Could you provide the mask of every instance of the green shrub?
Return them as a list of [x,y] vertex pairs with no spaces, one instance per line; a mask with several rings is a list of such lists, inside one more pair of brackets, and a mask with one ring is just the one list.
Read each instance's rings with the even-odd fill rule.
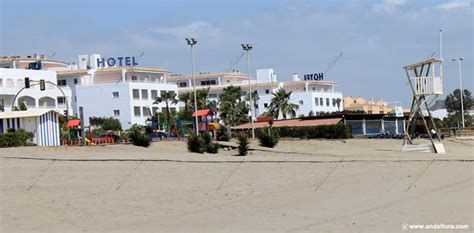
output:
[[202,138],[204,142],[204,143],[206,146],[210,144],[212,140],[211,134],[206,132],[205,132],[201,135],[200,135]]
[[200,135],[196,135],[195,133],[191,133],[188,137],[187,145],[188,151],[196,153],[204,153],[206,150],[206,145],[203,139]]
[[14,130],[8,130],[7,133],[0,133],[0,148],[9,147],[29,146],[34,145],[31,141],[34,137],[34,133],[28,132],[22,129],[17,129],[16,131]]
[[218,153],[219,147],[220,146],[216,143],[212,142],[212,138],[210,133],[204,133],[202,136],[206,150],[207,153],[211,153],[213,154]]
[[133,145],[137,146],[148,147],[151,143],[152,139],[143,132],[142,127],[141,127],[137,125],[133,125],[130,129],[128,135],[129,139],[130,139]]
[[110,130],[111,131],[121,131],[122,129],[122,128],[121,124],[119,120],[112,117],[109,117],[104,120],[101,126],[102,129],[106,131]]
[[206,152],[209,153],[214,154],[218,153],[218,151],[220,147],[218,143],[212,142],[211,143],[207,145],[207,147]]
[[265,129],[260,129],[257,134],[257,136],[259,140],[261,146],[266,147],[272,148],[276,146],[278,142],[278,135],[272,130],[267,129],[269,128],[263,128]]
[[243,133],[241,133],[237,135],[238,144],[239,144],[238,148],[239,154],[240,156],[244,156],[247,155],[248,151],[248,149],[250,142],[248,137],[247,134]]

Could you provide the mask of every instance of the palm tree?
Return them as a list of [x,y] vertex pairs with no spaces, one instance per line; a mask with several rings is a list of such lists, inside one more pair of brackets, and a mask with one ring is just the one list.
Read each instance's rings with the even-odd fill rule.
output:
[[290,97],[292,93],[291,91],[287,93],[285,89],[280,88],[278,91],[273,93],[273,97],[269,106],[269,111],[274,118],[278,118],[281,112],[283,119],[287,119],[287,115],[288,113],[292,119],[296,116],[296,111],[300,107],[296,104],[290,102]]
[[230,86],[223,89],[224,93],[219,96],[219,108],[220,116],[226,125],[233,125],[233,126],[247,122],[249,121],[248,116],[249,108],[246,102],[242,98],[242,92],[240,87]]
[[169,125],[169,121],[171,120],[169,104],[176,104],[178,103],[177,94],[173,91],[162,91],[160,96],[155,99],[154,104],[158,104],[162,102],[165,102],[166,106],[166,113],[168,125],[168,132],[170,128]]
[[188,92],[189,93],[181,93],[178,98],[179,100],[180,101],[184,103],[184,110],[187,111],[190,109],[192,109],[193,96],[192,94]]

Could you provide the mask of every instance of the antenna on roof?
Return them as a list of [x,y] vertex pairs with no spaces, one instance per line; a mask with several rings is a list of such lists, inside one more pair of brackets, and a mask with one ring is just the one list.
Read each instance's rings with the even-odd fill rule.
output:
[[139,61],[141,57],[143,57],[145,53],[143,52],[141,52],[139,56],[136,58],[136,62],[138,62]]
[[236,57],[234,62],[231,61],[231,64],[228,70],[226,71],[229,72],[233,69],[233,68],[240,60],[244,55],[245,53],[244,51],[241,55]]
[[324,74],[327,74],[332,67],[332,66],[336,64],[338,60],[342,57],[343,53],[342,51],[338,56],[336,56],[334,60],[329,64],[327,68],[324,72]]
[[428,58],[433,58],[436,53],[434,50],[432,53]]

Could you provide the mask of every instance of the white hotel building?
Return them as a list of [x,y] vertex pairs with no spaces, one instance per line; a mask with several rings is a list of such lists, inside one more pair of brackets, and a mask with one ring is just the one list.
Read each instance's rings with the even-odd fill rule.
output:
[[[252,90],[257,91],[259,99],[258,106],[255,110],[255,116],[259,116],[267,111],[274,92],[280,88],[284,88],[287,92],[292,91],[290,99],[292,103],[297,104],[299,108],[296,113],[296,117],[304,116],[308,116],[311,111],[315,115],[320,112],[332,112],[342,110],[343,106],[342,93],[335,91],[336,82],[319,80],[320,81],[308,80],[300,80],[295,73],[292,81],[278,82],[272,68],[257,70],[257,80],[251,79]],[[205,89],[209,88],[209,99],[217,101],[224,88],[232,85],[241,87],[242,91],[247,93],[249,89],[247,75],[236,71],[224,73],[200,73],[195,75],[196,79],[196,89]],[[192,75],[172,75],[168,76],[168,83],[177,83],[180,92],[193,92],[193,85]],[[341,99],[338,106],[336,99]]]
[[[124,57],[103,59],[98,53],[89,55],[80,55],[78,65],[51,60],[39,55],[24,57],[8,57],[0,58],[0,103],[6,111],[10,111],[14,95],[24,86],[24,78],[28,77],[32,80],[38,81],[42,79],[55,83],[64,91],[66,99],[56,87],[46,84],[46,91],[40,91],[38,86],[33,86],[29,89],[23,91],[18,98],[24,101],[28,109],[41,108],[48,108],[63,112],[66,108],[66,101],[69,105],[70,115],[79,116],[78,108],[83,106],[84,124],[89,126],[89,117],[114,117],[120,120],[123,128],[127,129],[134,124],[144,125],[151,114],[164,111],[165,103],[154,104],[155,99],[164,91],[187,92],[193,91],[193,81],[191,75],[170,75],[167,69],[138,67],[134,57]],[[336,82],[323,80],[300,80],[295,73],[291,81],[278,82],[272,69],[257,70],[256,80],[251,79],[252,89],[258,93],[259,98],[254,117],[259,116],[267,111],[274,92],[280,88],[293,92],[289,101],[299,106],[296,116],[308,116],[311,112],[316,115],[320,112],[330,112],[342,110],[343,106],[341,93],[335,91]],[[208,99],[217,101],[224,88],[230,86],[240,86],[243,92],[249,92],[248,76],[237,71],[219,73],[200,73],[196,75],[196,89],[210,89]],[[41,70],[27,70],[29,64],[38,61],[42,62]],[[178,111],[181,104],[171,105],[172,110]]]
[[[46,59],[42,55],[24,56],[0,57],[0,105],[6,113],[12,110],[12,106],[18,106],[18,102],[22,100],[26,105],[28,109],[52,109],[62,113],[66,108],[66,102],[71,106],[71,90],[67,89],[63,89],[65,97],[60,90],[53,85],[46,83],[46,90],[41,91],[39,85],[32,85],[38,83],[40,79],[56,84],[57,82],[56,69],[68,69],[68,64],[64,62]],[[30,78],[31,87],[20,92],[14,104],[12,102],[14,97],[21,89],[25,87],[25,77]],[[41,60],[42,65],[41,70],[35,70],[27,69],[28,65]]]
[[[178,91],[177,85],[173,84],[167,84],[167,74],[170,71],[159,68],[149,68],[134,66],[122,66],[108,67],[106,62],[98,54],[80,55],[78,66],[70,70],[57,71],[58,86],[59,85],[71,90],[73,98],[72,105],[74,110],[73,114],[77,116],[79,107],[83,107],[84,121],[84,125],[89,125],[89,117],[113,117],[119,119],[123,129],[128,129],[134,124],[145,125],[147,120],[150,116],[158,111],[164,111],[165,103],[154,104],[155,99],[164,91]],[[171,109],[179,110],[178,105],[170,105]],[[98,67],[104,63],[106,67]],[[125,59],[123,59],[125,65]]]

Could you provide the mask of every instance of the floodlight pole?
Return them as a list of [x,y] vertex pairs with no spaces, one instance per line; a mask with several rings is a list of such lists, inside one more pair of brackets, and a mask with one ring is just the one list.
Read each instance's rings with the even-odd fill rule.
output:
[[249,51],[254,47],[250,44],[241,44],[242,48],[246,51],[247,55],[247,61],[248,77],[249,91],[249,95],[250,99],[249,99],[251,114],[251,119],[252,135],[252,139],[255,139],[255,135],[254,118],[254,104],[252,96],[253,96],[251,83],[250,78],[250,72],[251,74],[250,68],[250,64]]
[[461,56],[460,58],[454,59],[451,60],[454,61],[458,61],[459,78],[460,82],[460,93],[461,107],[462,127],[465,128],[464,110],[463,95],[464,94],[463,91],[462,78],[461,65],[461,61],[463,61],[463,59]]
[[197,110],[198,112],[197,103],[196,86],[195,71],[194,52],[194,45],[198,44],[197,43],[197,40],[194,38],[186,38],[187,44],[191,46],[192,67],[193,86],[194,98],[194,104],[195,122],[195,127],[196,135],[199,134],[198,125],[198,121]]

